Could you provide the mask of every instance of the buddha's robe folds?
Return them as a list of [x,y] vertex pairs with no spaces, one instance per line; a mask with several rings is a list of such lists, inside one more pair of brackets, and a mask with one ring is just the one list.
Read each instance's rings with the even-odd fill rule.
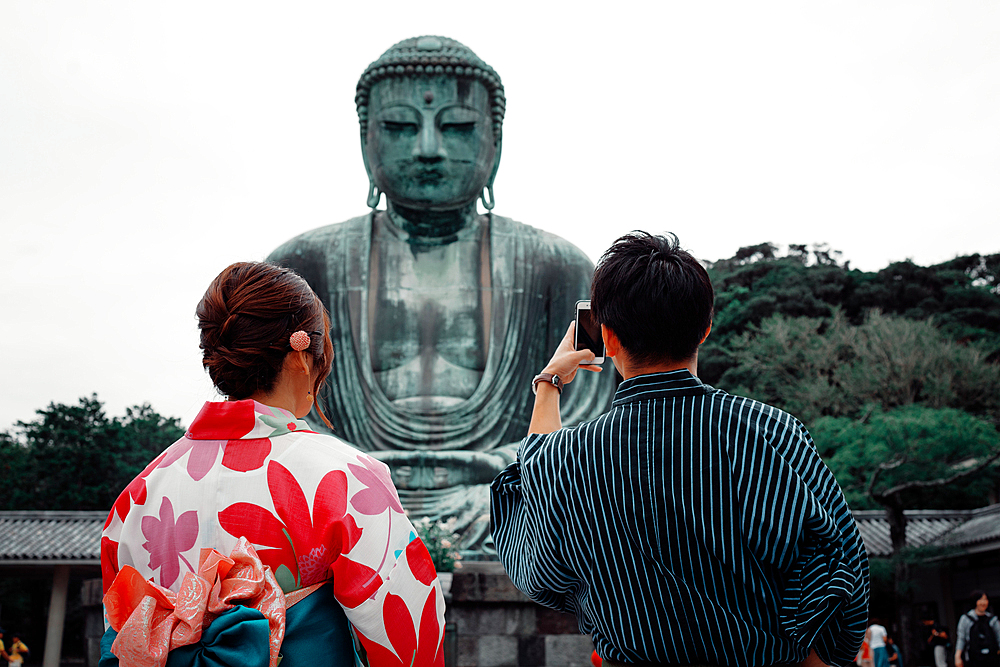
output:
[[[500,216],[489,216],[490,265],[489,308],[489,347],[480,383],[469,398],[446,407],[427,409],[392,402],[381,389],[372,366],[368,303],[373,218],[371,214],[309,231],[281,245],[267,259],[295,270],[306,279],[331,311],[331,335],[335,352],[332,371],[321,399],[339,437],[368,452],[395,451],[425,452],[424,465],[443,469],[462,467],[462,457],[448,455],[459,450],[496,454],[511,461],[517,444],[526,434],[532,407],[531,378],[543,369],[574,316],[576,300],[587,299],[594,265],[579,249],[557,236]],[[475,484],[449,484],[447,473],[436,475],[438,488],[408,492],[405,476],[393,471],[402,500],[416,516],[439,517],[460,514],[459,527],[488,514],[488,479],[477,479]],[[565,389],[560,403],[564,426],[596,417],[608,408],[614,389],[614,372],[610,365],[601,374],[582,372]],[[467,477],[470,473],[454,470],[452,477]]]

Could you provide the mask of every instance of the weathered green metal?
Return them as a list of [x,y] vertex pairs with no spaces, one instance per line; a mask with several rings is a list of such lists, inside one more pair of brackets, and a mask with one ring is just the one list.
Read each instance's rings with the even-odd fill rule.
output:
[[[268,259],[294,268],[310,283],[330,309],[335,360],[322,402],[340,437],[388,462],[410,516],[457,517],[463,547],[488,550],[488,483],[514,456],[517,442],[525,435],[531,412],[530,378],[542,368],[573,318],[575,300],[587,298],[593,266],[587,257],[564,239],[492,213],[492,186],[499,163],[505,99],[499,76],[466,47],[445,37],[421,37],[400,41],[369,67],[358,84],[357,100],[364,162],[370,178],[369,214],[308,232],[277,248]],[[611,371],[599,375],[581,374],[561,399],[565,424],[601,414],[614,391]],[[382,192],[386,195],[386,210],[376,210]],[[477,213],[477,198],[488,212]]]

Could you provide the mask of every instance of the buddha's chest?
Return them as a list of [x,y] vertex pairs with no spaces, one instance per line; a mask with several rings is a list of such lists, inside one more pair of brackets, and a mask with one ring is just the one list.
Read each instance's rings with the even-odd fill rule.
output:
[[443,407],[468,398],[478,386],[487,359],[490,309],[490,270],[488,249],[476,238],[433,247],[414,247],[396,240],[383,238],[383,242],[373,246],[369,269],[368,318],[371,365],[379,384],[390,400],[419,403],[428,407]]

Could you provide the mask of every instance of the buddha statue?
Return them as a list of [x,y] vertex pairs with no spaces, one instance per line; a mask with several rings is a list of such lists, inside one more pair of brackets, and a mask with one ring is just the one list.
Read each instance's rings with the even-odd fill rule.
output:
[[[364,164],[370,179],[367,215],[307,232],[276,248],[268,260],[294,269],[308,281],[330,310],[335,355],[332,372],[320,400],[339,437],[389,463],[403,503],[413,519],[455,517],[463,549],[489,552],[489,483],[515,456],[517,444],[526,434],[532,406],[531,378],[542,369],[574,316],[576,300],[587,298],[594,265],[579,249],[559,237],[494,214],[493,184],[500,161],[505,99],[500,77],[464,45],[444,37],[424,36],[398,42],[365,70],[358,84],[356,99]],[[565,390],[561,403],[564,425],[592,418],[607,410],[614,388],[613,372],[583,374]],[[384,193],[386,209],[377,208]]]

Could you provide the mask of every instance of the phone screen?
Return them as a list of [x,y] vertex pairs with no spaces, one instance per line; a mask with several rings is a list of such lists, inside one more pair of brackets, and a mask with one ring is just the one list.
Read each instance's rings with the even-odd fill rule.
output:
[[605,355],[604,345],[600,325],[594,320],[589,301],[582,301],[577,303],[576,318],[576,334],[575,349],[580,350],[587,348],[594,352],[596,358],[595,363],[601,363]]

